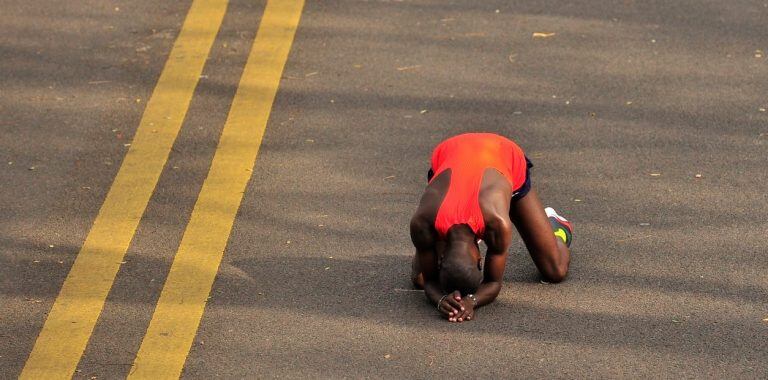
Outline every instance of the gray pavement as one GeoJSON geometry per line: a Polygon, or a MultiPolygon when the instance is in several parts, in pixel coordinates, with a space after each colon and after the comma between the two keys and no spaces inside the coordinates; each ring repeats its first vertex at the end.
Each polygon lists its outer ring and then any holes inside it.
{"type": "MultiPolygon", "coordinates": [[[[767,378],[768,366],[768,266],[767,250],[768,109],[768,5],[763,1],[402,1],[310,1],[306,4],[256,165],[183,375],[187,378],[625,378],[767,378]],[[576,232],[570,278],[559,285],[543,285],[518,238],[511,249],[504,288],[497,302],[478,311],[477,320],[459,325],[446,323],[408,282],[412,251],[406,227],[423,188],[431,148],[446,136],[469,131],[490,131],[515,139],[535,162],[533,181],[544,202],[574,222],[576,232]]],[[[17,377],[115,176],[191,1],[9,1],[0,13],[0,335],[0,379],[17,377]]],[[[167,165],[125,259],[75,377],[122,378],[128,374],[209,166],[265,2],[232,1],[167,165]]]]}

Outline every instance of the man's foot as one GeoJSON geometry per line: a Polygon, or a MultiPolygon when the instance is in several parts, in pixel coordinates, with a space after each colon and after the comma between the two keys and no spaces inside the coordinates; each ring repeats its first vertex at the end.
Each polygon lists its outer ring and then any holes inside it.
{"type": "Polygon", "coordinates": [[[572,236],[573,228],[570,222],[561,216],[551,207],[545,208],[545,212],[552,226],[555,236],[561,239],[566,246],[570,247],[572,240],[572,236]]]}

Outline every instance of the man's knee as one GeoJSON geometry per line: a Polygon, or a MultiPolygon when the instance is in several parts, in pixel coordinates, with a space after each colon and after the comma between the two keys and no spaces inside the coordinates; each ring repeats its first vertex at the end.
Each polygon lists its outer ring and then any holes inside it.
{"type": "Polygon", "coordinates": [[[563,281],[566,279],[568,270],[567,268],[556,268],[551,270],[545,271],[544,276],[548,282],[553,283],[558,283],[563,281]]]}
{"type": "Polygon", "coordinates": [[[412,275],[412,283],[414,288],[420,290],[424,288],[424,283],[423,274],[421,273],[417,273],[412,275]]]}
{"type": "Polygon", "coordinates": [[[413,285],[415,289],[423,289],[424,285],[424,277],[422,272],[420,269],[418,260],[415,255],[412,263],[412,267],[411,278],[413,285]]]}
{"type": "Polygon", "coordinates": [[[550,261],[542,264],[541,272],[546,281],[552,283],[557,283],[562,282],[567,278],[569,262],[560,262],[550,261]]]}

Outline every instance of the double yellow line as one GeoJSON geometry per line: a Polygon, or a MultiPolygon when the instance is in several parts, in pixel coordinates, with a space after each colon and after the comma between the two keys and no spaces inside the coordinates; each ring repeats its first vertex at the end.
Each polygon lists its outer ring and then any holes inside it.
{"type": "MultiPolygon", "coordinates": [[[[183,121],[207,57],[226,11],[227,0],[194,0],[185,21],[147,106],[131,146],[78,256],[52,308],[21,374],[21,378],[71,378],[87,344],[124,256],[158,180],[183,121]]],[[[263,15],[207,177],[201,190],[151,321],[129,376],[133,378],[178,378],[197,330],[239,206],[259,149],[282,72],[299,20],[304,0],[269,0],[263,15]]]]}

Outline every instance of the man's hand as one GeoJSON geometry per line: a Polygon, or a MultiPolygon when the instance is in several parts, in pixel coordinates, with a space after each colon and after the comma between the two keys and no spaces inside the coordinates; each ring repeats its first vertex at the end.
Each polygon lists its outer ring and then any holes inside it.
{"type": "Polygon", "coordinates": [[[459,291],[455,291],[442,297],[438,305],[438,310],[451,322],[459,322],[464,321],[459,316],[463,314],[466,310],[465,303],[462,299],[459,291]]]}
{"type": "Polygon", "coordinates": [[[467,297],[460,299],[463,306],[463,311],[459,313],[458,317],[456,318],[456,322],[469,321],[475,318],[475,301],[467,297]]]}

